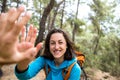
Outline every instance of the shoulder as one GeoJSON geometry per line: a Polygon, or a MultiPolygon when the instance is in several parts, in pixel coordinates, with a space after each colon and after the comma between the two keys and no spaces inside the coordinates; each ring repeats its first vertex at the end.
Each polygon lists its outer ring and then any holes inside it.
{"type": "Polygon", "coordinates": [[[77,62],[76,61],[70,72],[70,75],[69,80],[80,80],[81,69],[77,62]]]}
{"type": "Polygon", "coordinates": [[[73,71],[70,73],[74,72],[72,73],[80,73],[81,71],[81,69],[78,63],[76,61],[75,63],[71,71],[73,71]]]}

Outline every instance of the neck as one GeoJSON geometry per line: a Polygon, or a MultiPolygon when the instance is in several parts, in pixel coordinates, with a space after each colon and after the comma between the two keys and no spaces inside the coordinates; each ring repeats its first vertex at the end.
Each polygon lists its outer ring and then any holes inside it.
{"type": "Polygon", "coordinates": [[[59,59],[54,59],[55,65],[58,66],[65,60],[61,58],[59,59]]]}

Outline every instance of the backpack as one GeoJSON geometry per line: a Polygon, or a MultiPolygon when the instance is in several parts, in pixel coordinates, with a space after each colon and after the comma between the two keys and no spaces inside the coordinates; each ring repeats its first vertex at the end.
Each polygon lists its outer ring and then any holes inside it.
{"type": "Polygon", "coordinates": [[[82,67],[85,60],[85,55],[81,53],[83,52],[81,52],[75,51],[76,57],[77,57],[77,61],[80,66],[81,67],[82,67]]]}
{"type": "MultiPolygon", "coordinates": [[[[68,80],[68,79],[70,75],[70,71],[71,73],[72,67],[77,63],[75,62],[73,63],[69,66],[69,67],[62,70],[62,73],[64,80],[68,80]]],[[[77,62],[81,68],[82,70],[82,64],[84,63],[85,59],[84,53],[83,55],[81,52],[75,51],[76,56],[77,58],[77,62]]],[[[50,67],[47,65],[45,65],[44,69],[46,77],[50,71],[50,67]]]]}

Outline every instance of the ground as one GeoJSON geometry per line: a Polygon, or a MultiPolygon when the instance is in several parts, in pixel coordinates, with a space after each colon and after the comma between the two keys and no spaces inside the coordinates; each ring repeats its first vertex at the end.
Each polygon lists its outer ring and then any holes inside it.
{"type": "MultiPolygon", "coordinates": [[[[2,66],[3,75],[0,79],[1,80],[18,80],[14,74],[14,69],[15,65],[8,65],[10,66],[6,65],[4,66],[2,66]]],[[[44,80],[45,77],[44,72],[42,69],[39,73],[40,74],[36,74],[38,75],[31,79],[32,80],[44,80]]]]}
{"type": "MultiPolygon", "coordinates": [[[[88,74],[87,74],[89,78],[88,80],[120,80],[120,78],[117,78],[112,76],[111,77],[109,73],[103,72],[97,69],[91,69],[91,72],[90,69],[88,74]]],[[[1,80],[18,80],[14,74],[14,69],[15,65],[8,65],[10,66],[7,65],[2,67],[3,75],[0,79],[1,80]]],[[[32,80],[44,80],[45,77],[44,72],[42,69],[38,74],[36,74],[38,75],[31,79],[32,80]]]]}
{"type": "Polygon", "coordinates": [[[109,73],[101,71],[102,70],[94,69],[89,69],[92,71],[88,71],[90,72],[86,74],[89,76],[90,80],[120,80],[120,77],[115,77],[110,75],[109,73]]]}

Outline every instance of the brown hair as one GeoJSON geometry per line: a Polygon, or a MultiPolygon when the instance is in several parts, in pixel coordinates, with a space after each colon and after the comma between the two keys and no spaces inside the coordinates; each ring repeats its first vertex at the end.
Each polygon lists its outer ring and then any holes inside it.
{"type": "Polygon", "coordinates": [[[67,45],[67,49],[65,53],[64,59],[67,60],[68,60],[72,59],[75,55],[74,54],[74,50],[73,46],[74,46],[73,42],[72,42],[67,34],[67,32],[66,34],[63,30],[59,29],[54,29],[52,30],[47,34],[45,42],[43,51],[43,55],[42,56],[48,59],[54,60],[54,58],[50,51],[49,47],[50,45],[50,39],[51,35],[55,33],[59,33],[63,34],[64,37],[66,41],[67,45]]]}

